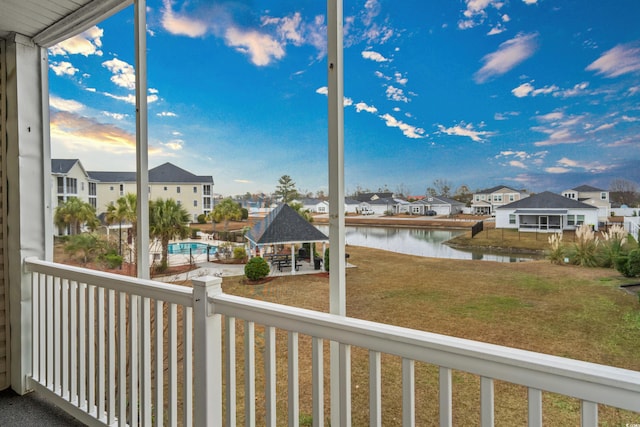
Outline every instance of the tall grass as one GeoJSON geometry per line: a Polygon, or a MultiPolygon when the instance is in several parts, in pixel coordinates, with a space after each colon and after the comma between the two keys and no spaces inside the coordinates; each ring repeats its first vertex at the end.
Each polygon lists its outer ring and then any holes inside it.
{"type": "Polygon", "coordinates": [[[548,241],[550,246],[550,250],[548,254],[548,258],[552,263],[559,264],[563,262],[565,254],[565,250],[562,242],[563,236],[562,232],[554,233],[548,236],[548,241]]]}
{"type": "Polygon", "coordinates": [[[614,266],[616,258],[617,258],[623,254],[624,246],[627,242],[627,238],[628,234],[622,225],[615,224],[606,232],[602,233],[603,238],[600,253],[600,265],[603,267],[610,268],[614,266]]]}
{"type": "Polygon", "coordinates": [[[571,248],[570,257],[572,263],[578,265],[588,267],[594,267],[598,266],[598,245],[599,241],[595,234],[595,232],[591,226],[587,224],[582,224],[576,229],[575,236],[575,241],[571,248]]]}

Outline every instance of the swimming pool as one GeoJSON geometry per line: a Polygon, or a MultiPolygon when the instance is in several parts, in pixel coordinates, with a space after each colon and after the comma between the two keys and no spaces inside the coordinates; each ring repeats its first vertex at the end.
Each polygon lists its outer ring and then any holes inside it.
{"type": "Polygon", "coordinates": [[[203,254],[207,253],[207,248],[209,248],[209,254],[212,255],[217,252],[217,246],[210,245],[210,244],[194,242],[183,242],[179,243],[170,243],[168,246],[168,254],[177,255],[175,254],[190,255],[188,254],[194,255],[203,254]]]}

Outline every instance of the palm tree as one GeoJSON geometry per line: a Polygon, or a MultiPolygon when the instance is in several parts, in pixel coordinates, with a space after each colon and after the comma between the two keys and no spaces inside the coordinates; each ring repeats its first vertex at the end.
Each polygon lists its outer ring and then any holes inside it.
{"type": "MultiPolygon", "coordinates": [[[[122,243],[122,236],[121,234],[123,222],[131,224],[131,235],[134,240],[137,235],[137,196],[133,193],[128,193],[117,199],[116,204],[108,204],[105,219],[108,224],[112,224],[119,223],[120,227],[119,240],[119,255],[122,256],[122,251],[121,247],[122,243]]],[[[132,246],[135,251],[135,240],[132,246]]],[[[132,257],[135,261],[135,252],[132,257]]]]}
{"type": "Polygon", "coordinates": [[[224,228],[225,232],[228,231],[228,224],[229,220],[233,220],[237,221],[242,219],[242,210],[239,204],[234,201],[230,198],[227,198],[217,205],[216,205],[213,211],[209,213],[209,217],[212,221],[219,222],[224,221],[224,228]]]}
{"type": "Polygon", "coordinates": [[[81,226],[84,224],[92,231],[98,227],[99,221],[96,215],[95,208],[88,203],[84,202],[76,197],[69,197],[68,199],[57,206],[54,215],[54,223],[61,228],[69,226],[70,234],[79,234],[81,231],[81,226]]]}
{"type": "Polygon", "coordinates": [[[161,240],[162,253],[160,269],[163,270],[167,268],[168,262],[168,249],[169,241],[175,237],[184,238],[189,235],[190,214],[173,199],[160,199],[149,202],[149,227],[150,237],[161,240]]]}

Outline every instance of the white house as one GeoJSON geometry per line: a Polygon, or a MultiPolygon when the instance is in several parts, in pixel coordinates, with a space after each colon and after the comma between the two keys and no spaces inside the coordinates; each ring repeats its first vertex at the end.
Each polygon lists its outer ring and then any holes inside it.
{"type": "Polygon", "coordinates": [[[460,213],[465,206],[465,204],[456,200],[441,196],[429,196],[422,199],[412,202],[409,207],[409,213],[416,215],[425,215],[427,211],[435,211],[437,215],[450,215],[460,213]]]}
{"type": "Polygon", "coordinates": [[[558,232],[564,230],[575,230],[580,224],[591,224],[597,231],[598,225],[598,208],[551,192],[543,192],[497,208],[496,213],[496,228],[518,229],[520,231],[558,232]]]}
{"type": "Polygon", "coordinates": [[[315,198],[307,198],[300,200],[294,201],[303,205],[303,210],[307,210],[313,213],[319,213],[324,214],[329,212],[329,204],[327,201],[315,198]]]}

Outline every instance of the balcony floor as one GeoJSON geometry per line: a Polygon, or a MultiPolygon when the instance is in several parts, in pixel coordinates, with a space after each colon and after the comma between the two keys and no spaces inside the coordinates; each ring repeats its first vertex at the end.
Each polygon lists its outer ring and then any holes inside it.
{"type": "Polygon", "coordinates": [[[0,391],[0,425],[13,426],[36,426],[40,425],[55,426],[83,426],[83,424],[48,401],[36,392],[29,393],[23,396],[18,395],[11,389],[0,391]]]}

